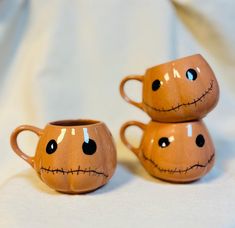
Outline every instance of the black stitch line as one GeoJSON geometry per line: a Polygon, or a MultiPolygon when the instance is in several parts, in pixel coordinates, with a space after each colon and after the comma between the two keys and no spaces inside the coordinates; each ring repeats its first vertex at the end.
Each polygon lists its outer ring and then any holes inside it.
{"type": "Polygon", "coordinates": [[[63,168],[59,169],[50,169],[50,166],[49,168],[41,167],[41,169],[40,170],[48,172],[46,173],[52,172],[54,175],[54,172],[59,173],[57,172],[62,173],[64,174],[62,175],[69,174],[77,173],[78,176],[79,172],[83,172],[83,174],[88,173],[89,173],[90,176],[90,173],[93,173],[97,175],[102,175],[106,177],[107,179],[108,175],[102,172],[99,172],[95,170],[93,170],[89,168],[89,170],[85,169],[86,170],[80,169],[80,166],[78,166],[78,169],[74,170],[70,169],[72,170],[63,170],[63,168]]]}
{"type": "Polygon", "coordinates": [[[145,105],[156,111],[160,112],[164,112],[177,111],[177,109],[178,109],[183,106],[187,106],[195,104],[196,107],[196,105],[200,100],[202,103],[202,99],[212,90],[213,86],[214,80],[211,80],[210,85],[210,87],[198,98],[193,100],[193,102],[191,102],[179,104],[176,106],[169,109],[159,109],[155,108],[144,102],[145,105]]]}
{"type": "Polygon", "coordinates": [[[164,169],[162,168],[151,159],[146,157],[144,153],[141,154],[143,154],[143,158],[148,161],[152,164],[153,164],[155,168],[156,168],[161,172],[168,172],[173,174],[176,173],[180,173],[181,175],[181,172],[185,172],[185,174],[190,170],[196,167],[197,168],[205,168],[213,159],[215,155],[214,152],[211,156],[205,165],[203,165],[198,162],[199,163],[192,165],[194,166],[187,167],[186,169],[182,170],[177,170],[177,168],[173,169],[164,169]]]}

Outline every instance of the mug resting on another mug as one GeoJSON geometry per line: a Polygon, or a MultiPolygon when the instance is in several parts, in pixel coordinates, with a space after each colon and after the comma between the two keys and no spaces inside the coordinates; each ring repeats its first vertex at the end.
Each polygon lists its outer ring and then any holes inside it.
{"type": "Polygon", "coordinates": [[[16,154],[18,155],[27,162],[34,168],[41,179],[44,182],[50,187],[58,191],[66,193],[82,193],[92,191],[106,184],[113,174],[116,167],[116,150],[111,133],[103,122],[92,120],[65,120],[48,123],[44,129],[40,129],[36,127],[28,125],[24,125],[20,126],[14,130],[11,136],[11,145],[16,154]],[[39,137],[39,141],[37,147],[36,152],[34,157],[30,157],[22,152],[17,143],[17,137],[19,133],[25,130],[35,132],[39,137]]]}
{"type": "Polygon", "coordinates": [[[127,102],[145,111],[154,121],[165,122],[181,122],[200,119],[207,115],[217,104],[219,97],[219,89],[217,81],[211,68],[204,58],[199,54],[185,57],[150,68],[146,72],[144,76],[140,75],[128,76],[121,81],[120,88],[120,94],[127,102]],[[139,103],[132,100],[127,96],[124,90],[125,83],[130,80],[137,80],[143,83],[142,96],[142,102],[139,103]]]}
{"type": "Polygon", "coordinates": [[[201,120],[195,121],[180,123],[163,123],[150,121],[147,125],[137,121],[131,121],[127,122],[121,127],[120,134],[122,141],[138,158],[147,172],[153,176],[163,180],[174,182],[188,182],[196,180],[203,176],[210,171],[213,166],[215,158],[215,151],[212,140],[206,127],[201,120]],[[143,136],[139,147],[137,148],[131,145],[126,138],[125,133],[126,129],[131,126],[136,126],[143,130],[143,136]]]}

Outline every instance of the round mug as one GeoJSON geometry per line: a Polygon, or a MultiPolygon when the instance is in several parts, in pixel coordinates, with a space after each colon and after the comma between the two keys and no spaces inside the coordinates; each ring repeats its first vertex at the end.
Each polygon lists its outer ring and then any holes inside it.
{"type": "Polygon", "coordinates": [[[43,182],[44,182],[50,187],[60,192],[69,193],[83,193],[95,190],[107,183],[114,173],[116,166],[116,148],[111,133],[104,123],[96,120],[62,120],[47,124],[43,130],[36,127],[28,125],[21,125],[14,130],[11,136],[11,145],[15,153],[18,155],[33,167],[43,182]],[[22,152],[17,143],[17,135],[23,131],[31,131],[39,136],[39,140],[37,146],[35,156],[31,157],[22,152]]]}
{"type": "Polygon", "coordinates": [[[210,171],[213,166],[215,159],[215,151],[212,140],[206,127],[200,119],[199,121],[194,121],[182,123],[163,123],[150,121],[147,125],[137,121],[131,121],[127,122],[121,127],[120,134],[122,142],[136,155],[147,172],[153,176],[163,180],[174,182],[190,182],[200,178],[210,171]],[[135,147],[130,143],[128,141],[125,135],[126,129],[131,126],[136,126],[143,130],[143,134],[140,145],[139,147],[135,147]]]}
{"type": "Polygon", "coordinates": [[[147,69],[145,75],[138,75],[128,76],[123,79],[120,85],[120,94],[127,102],[145,111],[154,121],[163,122],[182,122],[200,119],[207,115],[217,104],[219,97],[219,87],[214,74],[211,68],[204,58],[199,54],[189,56],[171,61],[151,68],[147,69]],[[125,83],[131,80],[135,80],[139,81],[143,84],[142,91],[142,102],[137,102],[130,99],[126,94],[124,90],[125,83]]]}

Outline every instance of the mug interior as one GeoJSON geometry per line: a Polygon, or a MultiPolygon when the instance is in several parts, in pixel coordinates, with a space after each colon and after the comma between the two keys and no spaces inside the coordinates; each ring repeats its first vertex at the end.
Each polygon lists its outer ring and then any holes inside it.
{"type": "Polygon", "coordinates": [[[51,121],[50,125],[57,126],[77,126],[92,125],[100,123],[100,121],[94,120],[85,120],[80,119],[76,120],[63,120],[52,122],[51,121]]]}

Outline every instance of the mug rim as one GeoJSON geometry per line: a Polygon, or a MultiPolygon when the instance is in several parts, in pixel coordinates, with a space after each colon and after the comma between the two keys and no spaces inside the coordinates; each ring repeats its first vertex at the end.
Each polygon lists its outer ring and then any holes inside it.
{"type": "Polygon", "coordinates": [[[198,56],[203,59],[205,58],[199,53],[197,53],[195,54],[186,56],[177,58],[173,60],[171,60],[167,62],[158,64],[158,65],[153,66],[146,69],[146,73],[147,72],[157,67],[161,67],[161,66],[170,64],[174,62],[183,60],[184,59],[198,56]]]}
{"type": "Polygon", "coordinates": [[[56,127],[78,127],[83,126],[81,127],[88,126],[92,126],[102,124],[102,121],[90,119],[66,119],[64,120],[60,120],[49,122],[48,125],[56,127]]]}

